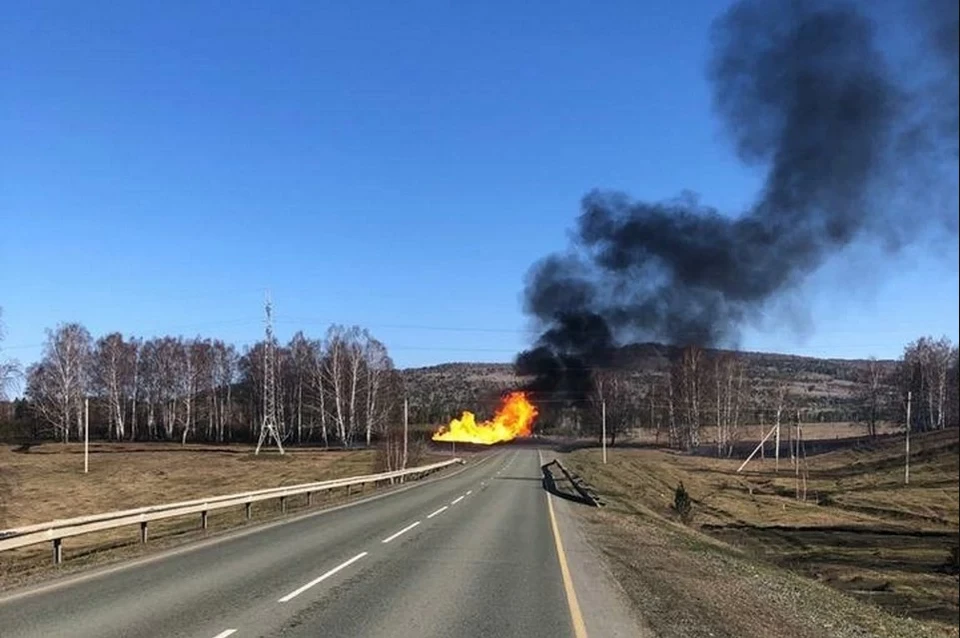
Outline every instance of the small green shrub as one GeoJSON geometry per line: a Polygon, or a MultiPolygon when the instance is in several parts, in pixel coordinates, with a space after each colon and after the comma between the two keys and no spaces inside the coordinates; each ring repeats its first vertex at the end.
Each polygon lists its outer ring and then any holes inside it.
{"type": "Polygon", "coordinates": [[[673,507],[680,519],[684,524],[688,524],[692,518],[692,502],[681,480],[675,491],[673,507]]]}

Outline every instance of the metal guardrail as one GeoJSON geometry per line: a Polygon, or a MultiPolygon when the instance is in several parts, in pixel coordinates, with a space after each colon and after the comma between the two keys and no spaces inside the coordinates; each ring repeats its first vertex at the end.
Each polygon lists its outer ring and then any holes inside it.
{"type": "Polygon", "coordinates": [[[140,543],[146,543],[148,536],[148,521],[173,518],[197,513],[201,514],[201,528],[207,529],[209,511],[244,505],[246,519],[251,519],[252,503],[279,498],[282,513],[286,511],[286,497],[306,494],[307,505],[311,505],[313,493],[344,487],[350,487],[369,483],[378,484],[409,477],[416,479],[454,464],[464,462],[459,457],[449,460],[419,467],[382,473],[252,491],[248,492],[98,514],[59,520],[0,531],[0,552],[45,542],[53,542],[53,562],[58,565],[62,560],[62,539],[74,536],[136,524],[140,524],[140,543]]]}
{"type": "Polygon", "coordinates": [[[577,474],[570,471],[561,464],[558,458],[551,462],[556,465],[578,493],[584,501],[596,507],[601,507],[605,506],[605,502],[593,488],[577,474]]]}

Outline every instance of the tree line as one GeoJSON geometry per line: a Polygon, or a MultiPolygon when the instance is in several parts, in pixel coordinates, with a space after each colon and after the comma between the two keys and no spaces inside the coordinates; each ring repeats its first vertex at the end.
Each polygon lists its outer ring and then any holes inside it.
{"type": "MultiPolygon", "coordinates": [[[[25,370],[25,398],[14,402],[13,419],[17,437],[77,440],[82,434],[85,402],[89,401],[92,436],[108,440],[206,442],[244,442],[256,439],[263,416],[265,341],[241,350],[219,339],[164,336],[144,339],[113,333],[94,339],[80,323],[66,323],[48,331],[40,360],[25,370]]],[[[717,455],[731,455],[750,427],[796,419],[815,421],[824,416],[810,407],[803,394],[803,381],[789,377],[767,378],[750,369],[747,356],[690,346],[670,349],[654,367],[626,365],[589,371],[592,389],[585,402],[550,396],[535,397],[540,413],[537,430],[599,435],[604,416],[611,443],[631,429],[645,428],[654,433],[655,440],[683,450],[700,447],[704,433],[710,433],[717,455]]],[[[276,395],[285,442],[348,446],[388,439],[401,420],[403,399],[418,389],[405,386],[384,345],[362,327],[333,325],[317,340],[298,332],[284,345],[274,344],[276,395]]],[[[859,390],[842,416],[865,424],[870,435],[877,435],[881,423],[903,423],[908,393],[911,398],[911,430],[924,431],[958,424],[958,349],[948,338],[923,337],[907,345],[896,364],[872,359],[852,367],[859,390]]],[[[476,405],[450,405],[433,394],[410,406],[413,423],[424,421],[424,410],[434,414],[433,424],[469,408],[488,418],[496,407],[502,388],[470,393],[476,405]]],[[[17,363],[0,358],[0,392],[19,371],[17,363]]],[[[445,375],[441,386],[458,381],[445,375]]]]}
{"type": "MultiPolygon", "coordinates": [[[[166,336],[144,339],[113,333],[94,339],[80,323],[64,323],[47,332],[41,359],[25,370],[25,398],[16,405],[20,423],[30,422],[23,436],[71,441],[83,436],[85,405],[89,405],[91,436],[109,440],[204,442],[218,443],[256,440],[264,410],[264,373],[266,341],[241,350],[219,339],[166,336]]],[[[278,416],[284,441],[296,444],[321,443],[326,446],[371,445],[398,416],[401,382],[386,347],[363,328],[334,325],[318,340],[297,332],[286,345],[273,344],[278,416]]]]}
{"type": "MultiPolygon", "coordinates": [[[[540,397],[542,420],[570,433],[601,435],[601,423],[605,421],[610,444],[631,429],[644,428],[654,433],[655,440],[681,450],[699,448],[704,432],[711,432],[717,456],[730,456],[747,433],[747,426],[816,421],[817,413],[804,405],[802,383],[785,378],[767,380],[748,374],[745,358],[735,353],[686,346],[664,360],[662,368],[654,371],[622,367],[590,371],[590,394],[585,402],[540,397]]],[[[856,366],[859,393],[851,399],[855,407],[849,414],[850,420],[865,424],[868,436],[878,436],[880,423],[905,423],[908,395],[911,403],[910,426],[912,431],[925,431],[957,426],[960,415],[960,376],[958,372],[958,348],[948,338],[923,337],[907,345],[895,365],[871,359],[856,366]]]]}

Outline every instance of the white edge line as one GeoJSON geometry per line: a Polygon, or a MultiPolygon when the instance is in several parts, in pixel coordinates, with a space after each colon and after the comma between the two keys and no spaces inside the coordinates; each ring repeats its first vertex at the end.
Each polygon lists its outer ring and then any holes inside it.
{"type": "Polygon", "coordinates": [[[279,599],[281,603],[289,601],[300,594],[357,561],[368,555],[368,552],[361,552],[361,553],[335,567],[317,578],[279,599]]]}
{"type": "Polygon", "coordinates": [[[430,519],[438,515],[444,511],[449,507],[445,505],[433,512],[427,516],[427,519],[430,519]]]}
{"type": "Polygon", "coordinates": [[[421,521],[416,521],[401,530],[381,541],[383,543],[388,543],[396,538],[401,535],[409,531],[419,525],[421,521]]]}
{"type": "Polygon", "coordinates": [[[452,501],[450,505],[454,505],[458,503],[464,499],[464,496],[460,496],[452,501]]]}
{"type": "Polygon", "coordinates": [[[226,638],[237,632],[237,629],[227,629],[213,637],[216,638],[226,638]]]}

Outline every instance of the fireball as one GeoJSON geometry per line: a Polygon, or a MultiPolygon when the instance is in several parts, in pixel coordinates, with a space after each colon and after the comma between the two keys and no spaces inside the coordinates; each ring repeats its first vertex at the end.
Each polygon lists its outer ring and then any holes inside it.
{"type": "Polygon", "coordinates": [[[538,413],[536,408],[527,398],[524,392],[513,392],[507,396],[493,418],[477,424],[474,413],[465,410],[459,419],[453,419],[447,426],[442,426],[431,438],[435,441],[472,443],[486,445],[508,441],[518,437],[527,437],[531,435],[533,422],[538,413]]]}

